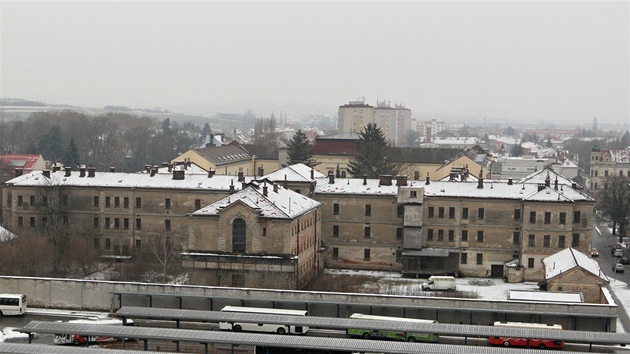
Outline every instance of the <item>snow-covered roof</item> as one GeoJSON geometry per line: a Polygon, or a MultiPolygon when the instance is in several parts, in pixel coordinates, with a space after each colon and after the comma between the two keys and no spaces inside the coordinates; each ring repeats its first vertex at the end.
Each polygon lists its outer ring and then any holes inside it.
{"type": "Polygon", "coordinates": [[[533,291],[513,290],[509,290],[508,295],[508,300],[523,301],[548,302],[571,303],[584,303],[584,297],[582,293],[562,292],[533,291]]]}
{"type": "Polygon", "coordinates": [[[567,177],[549,168],[545,168],[538,171],[536,171],[527,176],[520,179],[517,183],[528,183],[543,184],[548,178],[553,186],[557,178],[558,182],[558,185],[572,186],[575,182],[567,177]]]}
{"type": "Polygon", "coordinates": [[[189,215],[196,216],[217,216],[221,210],[237,203],[242,203],[259,212],[261,217],[268,218],[292,219],[319,207],[321,203],[278,185],[268,185],[265,183],[263,187],[258,188],[254,186],[250,186],[240,191],[211,204],[192,213],[189,215]],[[265,186],[269,189],[265,197],[263,190],[265,186]]]}
{"type": "MultiPolygon", "coordinates": [[[[182,189],[209,190],[228,190],[231,184],[235,184],[235,190],[239,190],[242,184],[237,181],[239,177],[228,175],[215,175],[209,178],[207,174],[185,174],[184,179],[173,179],[173,173],[156,173],[152,178],[150,174],[142,173],[100,172],[96,172],[94,177],[80,177],[80,172],[74,171],[67,178],[64,171],[50,172],[50,177],[45,177],[42,171],[37,171],[14,178],[5,183],[16,186],[58,186],[91,187],[132,188],[182,189]]],[[[246,182],[250,181],[253,177],[245,177],[246,182]]]]}
{"type": "Polygon", "coordinates": [[[327,176],[301,163],[298,164],[290,165],[274,172],[267,174],[258,179],[265,179],[278,182],[286,180],[290,182],[310,182],[314,180],[311,177],[311,170],[313,170],[313,174],[315,178],[322,178],[327,176]]]}
{"type": "Polygon", "coordinates": [[[572,248],[566,248],[566,249],[543,259],[545,270],[545,279],[550,279],[577,267],[579,267],[600,278],[607,282],[609,281],[605,274],[601,269],[598,262],[590,258],[584,254],[572,248]]]}
{"type": "Polygon", "coordinates": [[[17,236],[1,226],[0,227],[0,242],[2,242],[10,240],[16,238],[17,236]]]}
{"type": "Polygon", "coordinates": [[[367,179],[365,185],[363,184],[364,180],[359,178],[355,179],[341,178],[335,178],[333,184],[329,184],[329,179],[327,178],[318,178],[316,187],[315,194],[349,194],[372,195],[381,195],[396,196],[397,194],[398,186],[396,186],[396,180],[392,181],[392,185],[380,185],[380,179],[367,179]]]}

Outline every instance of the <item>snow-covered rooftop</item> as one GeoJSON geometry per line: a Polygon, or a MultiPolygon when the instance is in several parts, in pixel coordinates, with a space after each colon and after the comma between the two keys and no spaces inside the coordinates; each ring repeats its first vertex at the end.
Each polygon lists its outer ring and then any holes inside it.
{"type": "Polygon", "coordinates": [[[396,180],[392,181],[392,185],[380,185],[380,179],[367,179],[365,185],[363,179],[335,178],[333,184],[329,184],[329,180],[326,176],[325,178],[318,178],[315,194],[350,194],[373,195],[383,195],[396,196],[397,194],[398,186],[396,186],[396,180]]]}
{"type": "Polygon", "coordinates": [[[278,185],[270,185],[264,184],[263,187],[258,188],[254,186],[250,186],[238,192],[211,204],[192,213],[193,216],[209,216],[218,215],[221,210],[229,207],[237,203],[242,203],[255,210],[259,211],[261,217],[269,218],[292,219],[319,207],[321,203],[278,185]],[[266,197],[263,190],[266,185],[267,191],[266,197]]]}
{"type": "Polygon", "coordinates": [[[546,273],[545,275],[545,279],[551,279],[576,267],[579,267],[608,282],[609,280],[600,267],[598,262],[590,258],[584,254],[572,248],[566,248],[566,249],[543,259],[546,273]]]}
{"type": "Polygon", "coordinates": [[[267,179],[273,181],[278,181],[278,182],[286,180],[290,182],[310,182],[314,180],[311,177],[311,171],[313,171],[313,176],[316,178],[321,178],[325,177],[325,175],[301,163],[285,167],[281,169],[263,176],[261,179],[267,179]]]}

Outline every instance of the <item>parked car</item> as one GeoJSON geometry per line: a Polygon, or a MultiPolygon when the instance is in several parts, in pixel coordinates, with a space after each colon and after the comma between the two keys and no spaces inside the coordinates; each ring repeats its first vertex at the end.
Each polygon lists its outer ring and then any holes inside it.
{"type": "Polygon", "coordinates": [[[614,255],[616,250],[622,248],[622,245],[619,243],[615,244],[611,249],[611,254],[613,254],[614,255]]]}
{"type": "Polygon", "coordinates": [[[622,257],[623,255],[623,250],[620,248],[614,250],[614,256],[617,257],[622,257]]]}
{"type": "Polygon", "coordinates": [[[612,269],[615,273],[624,273],[625,271],[625,266],[623,264],[619,263],[618,263],[614,265],[612,269]]]}
{"type": "Polygon", "coordinates": [[[592,248],[590,253],[591,257],[599,257],[599,252],[596,248],[592,248]]]}
{"type": "Polygon", "coordinates": [[[629,265],[630,263],[630,258],[624,256],[623,258],[622,256],[619,262],[620,263],[624,265],[629,265]]]}

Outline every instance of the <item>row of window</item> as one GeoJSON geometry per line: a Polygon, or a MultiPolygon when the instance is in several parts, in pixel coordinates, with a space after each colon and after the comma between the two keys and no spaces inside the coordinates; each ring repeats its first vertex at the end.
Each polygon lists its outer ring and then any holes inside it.
{"type": "MultiPolygon", "coordinates": [[[[566,212],[560,212],[558,215],[558,224],[566,224],[566,212]]],[[[551,224],[552,216],[552,212],[544,212],[544,224],[551,224]]],[[[581,211],[574,211],[573,218],[573,223],[579,223],[581,219],[581,211]]],[[[485,208],[477,208],[477,219],[485,219],[485,208]]],[[[448,207],[448,218],[454,220],[456,212],[455,207],[448,207]]],[[[536,211],[531,211],[529,215],[529,223],[536,223],[537,213],[536,211]]],[[[445,218],[445,207],[438,207],[437,218],[445,218]]],[[[428,207],[428,218],[432,218],[436,217],[435,212],[435,207],[428,207]]],[[[462,219],[469,219],[469,208],[465,207],[462,210],[462,219]]],[[[514,220],[521,220],[521,209],[514,209],[514,220]]]]}
{"type": "MultiPolygon", "coordinates": [[[[367,216],[372,216],[372,209],[370,204],[366,204],[364,207],[364,215],[367,216]]],[[[340,215],[340,204],[338,203],[333,203],[333,215],[340,215]]],[[[398,205],[397,208],[397,216],[399,217],[403,217],[404,215],[404,205],[398,205]]]]}
{"type": "MultiPolygon", "coordinates": [[[[460,263],[463,264],[468,264],[468,254],[466,253],[461,253],[460,258],[460,263]]],[[[482,265],[483,263],[483,253],[476,253],[476,264],[478,265],[482,265]]],[[[535,262],[534,258],[528,258],[527,261],[527,267],[530,268],[534,268],[535,264],[535,262]]]]}
{"type": "MultiPolygon", "coordinates": [[[[590,176],[593,177],[598,177],[598,170],[596,169],[592,169],[590,172],[590,176]]],[[[609,177],[609,172],[610,171],[606,170],[604,172],[604,177],[609,177]]],[[[622,170],[619,171],[619,176],[622,177],[624,176],[624,171],[622,170]]],[[[630,176],[630,172],[629,170],[627,174],[629,178],[630,176]]],[[[612,177],[612,174],[611,175],[612,177]]]]}
{"type": "MultiPolygon", "coordinates": [[[[23,227],[25,226],[24,221],[24,217],[18,215],[17,219],[17,223],[18,227],[23,227]]],[[[32,217],[29,217],[29,227],[34,228],[36,227],[36,219],[34,216],[30,216],[32,217]]],[[[47,217],[42,217],[41,222],[42,227],[46,227],[49,223],[47,217]]],[[[67,215],[63,215],[65,216],[62,216],[62,221],[64,225],[68,225],[69,224],[69,220],[67,215]]]]}
{"type": "MultiPolygon", "coordinates": [[[[105,207],[121,207],[121,197],[115,197],[105,196],[105,207]]],[[[129,208],[130,204],[130,197],[122,197],[122,208],[129,208]]],[[[25,206],[24,195],[17,195],[17,206],[25,206]]],[[[93,207],[100,207],[100,196],[93,196],[93,207]]],[[[135,197],[135,208],[142,208],[142,197],[135,197]]],[[[62,206],[68,206],[68,195],[62,195],[62,206]]],[[[171,209],[171,198],[165,198],[165,209],[171,209]]],[[[29,196],[29,205],[34,206],[36,202],[36,196],[29,196]]],[[[201,208],[201,199],[195,199],[195,211],[201,208]]],[[[12,207],[12,195],[9,193],[7,200],[7,207],[12,207]]],[[[48,196],[42,196],[42,206],[48,206],[48,196]]]]}
{"type": "MultiPolygon", "coordinates": [[[[17,205],[20,206],[25,206],[25,199],[23,195],[18,195],[17,198],[17,205]]],[[[48,206],[48,196],[44,195],[41,198],[42,206],[48,206]]],[[[36,203],[36,197],[34,196],[29,196],[29,205],[33,207],[36,203]]],[[[62,195],[62,205],[67,207],[68,203],[68,195],[62,195]]],[[[12,194],[8,194],[7,199],[7,207],[11,208],[12,206],[12,194]]]]}
{"type": "MultiPolygon", "coordinates": [[[[364,225],[364,237],[366,238],[370,238],[371,236],[371,228],[369,224],[365,224],[367,225],[364,225]]],[[[340,233],[340,226],[338,225],[333,225],[332,234],[333,237],[339,237],[340,233]]],[[[396,231],[396,238],[400,241],[403,237],[403,228],[397,228],[396,231]]]]}
{"type": "MultiPolygon", "coordinates": [[[[105,250],[110,250],[112,245],[111,239],[109,238],[105,238],[104,240],[103,238],[104,244],[104,246],[103,244],[105,250]]],[[[101,239],[99,238],[94,238],[94,242],[93,245],[95,249],[100,249],[101,247],[101,239]]],[[[139,251],[142,247],[142,243],[141,239],[136,239],[135,241],[134,248],[139,251]]],[[[120,250],[118,249],[119,245],[115,245],[115,253],[116,253],[120,250]]],[[[127,248],[126,244],[123,248],[127,248]]],[[[129,252],[122,252],[126,254],[129,252]]]]}
{"type": "MultiPolygon", "coordinates": [[[[367,248],[365,249],[364,250],[364,260],[367,261],[371,260],[371,249],[367,248]]],[[[333,247],[332,250],[332,258],[334,259],[338,259],[339,257],[339,248],[337,247],[333,247]]],[[[396,261],[401,263],[402,259],[402,250],[397,250],[396,253],[396,261]]]]}

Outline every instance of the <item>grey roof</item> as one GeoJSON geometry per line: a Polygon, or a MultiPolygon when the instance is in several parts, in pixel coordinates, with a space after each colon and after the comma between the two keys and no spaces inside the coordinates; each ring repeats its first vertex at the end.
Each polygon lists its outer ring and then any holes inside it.
{"type": "Polygon", "coordinates": [[[318,136],[317,135],[316,140],[359,140],[360,136],[360,134],[359,133],[349,132],[344,132],[346,133],[332,134],[333,135],[318,136]]]}
{"type": "Polygon", "coordinates": [[[93,346],[88,347],[82,346],[73,347],[69,346],[33,344],[0,342],[0,353],[28,354],[33,353],[33,354],[48,353],[55,354],[53,353],[76,354],[90,353],[99,354],[135,354],[142,353],[153,354],[164,353],[163,351],[159,352],[149,351],[127,350],[121,349],[97,348],[93,346]]]}

